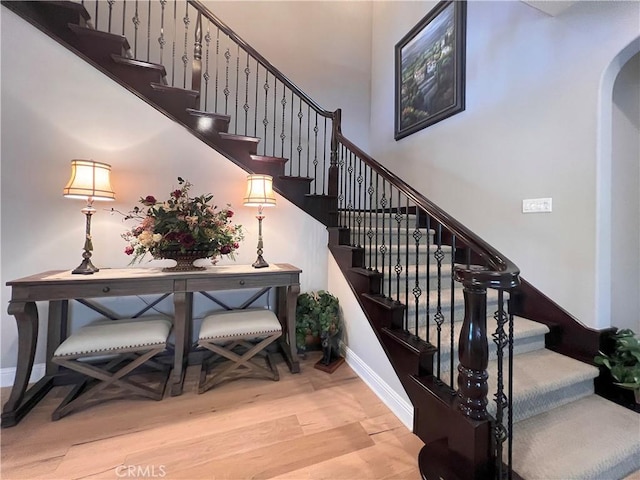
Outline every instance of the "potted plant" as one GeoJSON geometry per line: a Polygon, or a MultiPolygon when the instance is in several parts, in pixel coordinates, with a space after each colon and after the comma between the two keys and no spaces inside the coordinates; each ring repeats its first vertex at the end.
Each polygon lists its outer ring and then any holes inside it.
{"type": "Polygon", "coordinates": [[[302,353],[316,345],[322,345],[323,357],[319,363],[327,367],[337,361],[343,361],[338,352],[338,344],[341,331],[341,327],[338,298],[325,291],[321,290],[316,292],[303,293],[298,296],[296,311],[296,339],[298,348],[302,353]]]}
{"type": "Polygon", "coordinates": [[[608,355],[602,352],[594,358],[594,362],[598,365],[602,365],[609,369],[612,377],[617,381],[613,383],[621,388],[633,390],[636,404],[640,404],[640,343],[637,336],[631,329],[623,329],[618,331],[611,337],[615,341],[614,350],[608,355]]]}

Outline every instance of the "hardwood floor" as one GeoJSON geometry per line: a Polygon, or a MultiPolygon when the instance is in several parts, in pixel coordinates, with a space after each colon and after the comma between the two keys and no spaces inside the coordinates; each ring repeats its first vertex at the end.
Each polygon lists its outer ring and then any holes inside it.
{"type": "MultiPolygon", "coordinates": [[[[56,387],[18,426],[1,430],[1,479],[110,479],[133,478],[199,479],[342,479],[346,480],[385,479],[419,479],[417,456],[422,444],[345,364],[331,375],[312,368],[321,355],[314,351],[303,363],[301,374],[291,375],[284,363],[278,363],[281,381],[243,379],[221,385],[201,395],[196,394],[198,368],[189,367],[185,383],[185,393],[178,397],[167,397],[159,402],[131,397],[101,403],[73,413],[57,422],[50,422],[50,415],[70,387],[56,387]]],[[[9,389],[3,389],[2,396],[6,400],[9,389]]]]}

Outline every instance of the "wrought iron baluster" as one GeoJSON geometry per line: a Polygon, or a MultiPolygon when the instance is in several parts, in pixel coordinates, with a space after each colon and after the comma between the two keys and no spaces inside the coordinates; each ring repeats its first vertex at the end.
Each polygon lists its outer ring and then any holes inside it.
{"type": "Polygon", "coordinates": [[[147,29],[147,62],[151,61],[150,60],[150,49],[151,27],[151,0],[148,0],[148,8],[147,29]]]}
{"type": "Polygon", "coordinates": [[[310,154],[310,128],[311,120],[310,111],[310,107],[307,103],[307,134],[306,138],[307,142],[306,167],[306,177],[309,177],[310,168],[309,164],[310,154]]]}
{"type": "Polygon", "coordinates": [[[431,248],[432,244],[431,227],[431,218],[428,213],[424,212],[426,219],[427,237],[426,260],[426,298],[425,296],[426,303],[425,307],[426,329],[426,341],[430,343],[430,322],[431,320],[430,315],[431,301],[430,303],[431,291],[431,248]]]}
{"type": "Polygon", "coordinates": [[[259,79],[259,74],[260,66],[258,60],[256,60],[256,76],[255,93],[254,126],[254,136],[257,137],[257,126],[258,108],[259,104],[258,103],[259,79]]]}
{"type": "Polygon", "coordinates": [[[382,178],[382,196],[380,200],[381,214],[382,222],[381,220],[382,235],[380,249],[381,258],[380,265],[380,271],[382,275],[381,282],[381,294],[386,297],[385,290],[385,283],[384,279],[385,273],[385,256],[387,251],[387,247],[385,241],[386,231],[385,227],[386,213],[386,207],[388,203],[386,196],[386,180],[382,178]]]}
{"type": "MultiPolygon", "coordinates": [[[[325,186],[327,183],[327,181],[325,181],[324,177],[327,173],[326,157],[327,149],[327,119],[325,116],[324,121],[324,137],[323,160],[323,172],[322,191],[322,195],[325,195],[325,186]]],[[[327,191],[328,189],[328,184],[327,186],[327,191]]]]}
{"type": "Polygon", "coordinates": [[[281,143],[281,149],[280,156],[285,159],[284,148],[286,138],[285,129],[285,115],[287,102],[286,97],[286,87],[283,83],[283,93],[281,101],[282,109],[282,121],[280,137],[281,143]]]}
{"type": "Polygon", "coordinates": [[[368,202],[367,206],[369,222],[368,225],[367,236],[369,240],[368,251],[368,259],[367,266],[368,270],[373,270],[373,238],[375,235],[373,228],[373,214],[375,210],[373,206],[374,204],[373,199],[373,195],[375,191],[373,184],[373,170],[369,167],[366,169],[369,173],[369,181],[367,191],[368,197],[368,202]]]}
{"type": "Polygon", "coordinates": [[[456,246],[456,235],[452,233],[451,246],[451,256],[450,285],[451,295],[450,304],[450,357],[450,385],[452,389],[454,386],[454,361],[455,323],[455,280],[453,275],[456,246]]]}
{"type": "Polygon", "coordinates": [[[356,246],[354,240],[354,226],[352,221],[353,207],[353,154],[349,149],[348,151],[349,157],[347,171],[348,175],[347,188],[346,192],[347,196],[347,214],[348,222],[347,224],[350,231],[350,243],[352,246],[356,246]]]}
{"type": "MultiPolygon", "coordinates": [[[[99,1],[96,1],[95,4],[95,13],[94,17],[95,27],[96,30],[99,30],[98,14],[99,10],[99,1]]],[[[136,2],[137,4],[137,1],[136,2]]]]}
{"type": "Polygon", "coordinates": [[[293,149],[294,127],[294,93],[292,90],[291,95],[291,111],[290,120],[289,153],[289,160],[288,165],[289,171],[289,175],[292,176],[293,160],[293,149]]]}
{"type": "Polygon", "coordinates": [[[216,39],[215,65],[215,82],[214,105],[214,111],[218,113],[218,103],[219,81],[219,68],[220,46],[220,30],[221,29],[217,28],[216,39]]]}
{"type": "Polygon", "coordinates": [[[185,27],[184,44],[184,52],[182,57],[183,67],[183,88],[186,88],[186,81],[187,67],[189,59],[188,54],[188,28],[190,21],[188,14],[188,2],[185,6],[185,15],[183,18],[183,22],[185,27]]]}
{"type": "MultiPolygon", "coordinates": [[[[414,286],[411,293],[414,295],[415,303],[415,317],[414,319],[416,336],[418,335],[419,329],[419,303],[422,292],[419,281],[420,249],[420,241],[423,233],[420,230],[420,210],[416,208],[416,215],[413,236],[415,243],[415,279],[414,286]]],[[[427,339],[428,337],[428,329],[427,331],[427,339]]]]}
{"type": "Polygon", "coordinates": [[[205,82],[204,105],[204,110],[206,111],[208,107],[208,91],[210,76],[209,71],[210,49],[211,40],[210,27],[210,22],[208,22],[207,28],[207,32],[205,36],[206,51],[205,56],[205,73],[203,74],[203,78],[205,82]]]}
{"type": "Polygon", "coordinates": [[[112,17],[113,6],[115,2],[115,0],[109,0],[107,1],[108,5],[108,32],[111,33],[111,29],[112,17]]]}
{"type": "MultiPolygon", "coordinates": [[[[228,103],[230,91],[229,86],[229,77],[230,61],[231,55],[229,47],[227,47],[224,54],[225,62],[225,85],[223,90],[224,98],[224,111],[225,115],[228,115],[228,103]]],[[[234,132],[235,134],[235,129],[234,132]]]]}
{"type": "Polygon", "coordinates": [[[497,325],[496,331],[492,334],[493,340],[496,345],[497,365],[497,390],[494,395],[494,399],[496,404],[496,412],[494,429],[494,437],[496,452],[496,470],[498,479],[503,479],[503,445],[507,437],[507,432],[504,425],[504,410],[508,407],[507,400],[504,390],[504,349],[508,342],[508,339],[504,327],[508,320],[503,308],[503,290],[498,290],[498,309],[494,315],[497,325]]]}
{"type": "Polygon", "coordinates": [[[436,250],[434,254],[437,264],[437,297],[436,312],[434,317],[437,327],[437,346],[438,350],[437,357],[437,378],[441,379],[441,345],[442,325],[444,321],[444,316],[442,312],[442,261],[444,258],[444,253],[442,249],[442,224],[438,223],[437,231],[436,250]]]}
{"type": "Polygon", "coordinates": [[[123,6],[122,25],[122,35],[125,36],[125,28],[126,10],[126,0],[123,0],[123,6]]]}
{"type": "Polygon", "coordinates": [[[319,130],[318,125],[318,114],[316,111],[315,116],[315,124],[313,129],[314,133],[314,157],[313,161],[314,173],[313,177],[314,179],[314,185],[313,194],[317,194],[317,174],[318,158],[317,154],[318,150],[318,134],[319,130]]]}
{"type": "Polygon", "coordinates": [[[296,149],[298,154],[298,176],[300,176],[301,168],[301,154],[303,150],[302,143],[302,120],[304,117],[302,110],[302,100],[303,99],[299,98],[299,102],[298,121],[299,119],[298,128],[298,144],[296,149]]]}
{"type": "Polygon", "coordinates": [[[362,174],[362,165],[363,163],[361,158],[357,157],[358,161],[358,175],[356,179],[358,186],[357,203],[356,210],[357,214],[356,218],[357,228],[357,243],[359,247],[361,247],[366,244],[363,239],[362,224],[363,219],[362,216],[363,214],[361,196],[362,198],[362,185],[364,180],[362,174]]]}
{"type": "Polygon", "coordinates": [[[239,87],[240,69],[239,64],[240,66],[240,47],[241,46],[237,45],[236,52],[236,72],[235,95],[235,104],[234,133],[238,133],[238,129],[237,125],[238,121],[238,101],[239,87]]]}
{"type": "Polygon", "coordinates": [[[263,147],[263,155],[267,156],[266,148],[267,130],[269,122],[268,117],[268,94],[270,86],[269,85],[269,71],[265,69],[265,83],[263,87],[265,92],[264,99],[264,116],[263,121],[264,131],[264,135],[263,137],[265,141],[263,147]]]}
{"type": "MultiPolygon", "coordinates": [[[[404,235],[405,241],[405,259],[404,263],[405,267],[405,298],[404,303],[407,308],[405,310],[405,322],[404,327],[407,331],[409,327],[409,313],[408,309],[409,305],[409,238],[409,229],[410,205],[409,198],[405,196],[406,200],[405,230],[404,235]]],[[[417,335],[417,330],[413,333],[417,335]]]]}
{"type": "Polygon", "coordinates": [[[508,394],[507,404],[508,406],[507,423],[508,445],[508,480],[512,480],[513,476],[513,397],[513,368],[514,346],[514,320],[511,305],[511,298],[507,301],[508,311],[508,319],[509,323],[508,330],[508,394]]]}
{"type": "Polygon", "coordinates": [[[277,117],[277,107],[276,109],[277,101],[277,86],[278,82],[275,78],[274,84],[273,107],[273,111],[272,144],[272,156],[275,157],[276,155],[276,139],[277,117]]]}
{"type": "Polygon", "coordinates": [[[160,36],[158,37],[159,49],[160,50],[159,63],[162,64],[163,62],[163,56],[164,46],[166,43],[164,31],[165,11],[166,0],[160,0],[161,10],[161,15],[160,36]]]}
{"type": "MultiPolygon", "coordinates": [[[[173,21],[174,32],[173,36],[172,45],[172,69],[171,86],[175,86],[175,69],[176,49],[177,27],[177,2],[174,2],[173,21]]],[[[136,5],[138,1],[136,0],[136,5]]]]}
{"type": "Polygon", "coordinates": [[[396,276],[396,302],[400,303],[401,294],[400,281],[404,269],[401,260],[401,250],[402,239],[401,228],[403,217],[401,209],[401,193],[398,189],[397,196],[397,204],[395,216],[397,237],[397,246],[396,251],[397,253],[396,264],[394,268],[396,276]]]}
{"type": "Polygon", "coordinates": [[[388,212],[389,220],[388,218],[389,226],[388,230],[389,232],[389,243],[388,247],[389,255],[387,278],[388,286],[389,298],[393,300],[392,287],[392,269],[391,265],[392,261],[393,243],[393,184],[389,183],[389,194],[388,198],[389,204],[388,212]]]}
{"type": "Polygon", "coordinates": [[[243,107],[244,112],[245,116],[244,127],[244,135],[248,135],[248,115],[250,108],[248,101],[249,95],[249,79],[251,71],[250,68],[249,59],[250,57],[248,52],[246,52],[246,65],[244,70],[245,78],[245,101],[243,107]]]}
{"type": "MultiPolygon", "coordinates": [[[[191,89],[200,93],[201,91],[201,82],[202,60],[202,14],[198,11],[196,19],[196,23],[194,31],[194,48],[192,66],[192,70],[191,89]]],[[[198,102],[202,102],[200,98],[198,102]]]]}
{"type": "MultiPolygon", "coordinates": [[[[132,18],[132,22],[134,26],[134,58],[137,58],[137,46],[138,32],[138,28],[140,23],[140,19],[138,13],[138,0],[135,0],[135,12],[132,18]]],[[[96,29],[98,28],[97,17],[97,1],[96,3],[96,19],[95,17],[96,25],[96,29]]]]}
{"type": "Polygon", "coordinates": [[[375,189],[375,210],[376,214],[375,219],[375,236],[374,234],[375,242],[375,253],[374,257],[375,261],[375,271],[379,273],[378,266],[378,239],[379,231],[378,227],[379,221],[379,217],[378,208],[380,204],[379,197],[379,174],[380,173],[376,172],[375,189]]]}
{"type": "Polygon", "coordinates": [[[338,199],[340,216],[339,220],[342,227],[346,227],[345,218],[345,213],[346,191],[345,184],[346,186],[345,162],[345,148],[342,144],[340,150],[340,155],[338,164],[339,170],[339,190],[338,199]]]}

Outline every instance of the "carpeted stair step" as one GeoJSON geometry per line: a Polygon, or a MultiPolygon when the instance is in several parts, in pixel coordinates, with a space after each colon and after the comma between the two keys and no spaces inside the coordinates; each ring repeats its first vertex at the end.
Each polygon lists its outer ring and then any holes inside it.
{"type": "Polygon", "coordinates": [[[514,424],[513,465],[514,471],[526,480],[585,479],[609,480],[620,479],[640,469],[640,415],[595,395],[588,395],[569,404],[551,409],[522,421],[514,424]]]}
{"type": "MultiPolygon", "coordinates": [[[[545,335],[549,332],[549,328],[543,324],[514,316],[514,355],[545,349],[545,335]]],[[[451,362],[451,322],[445,322],[441,327],[440,333],[441,345],[439,350],[441,371],[443,376],[450,370],[451,362]]],[[[489,346],[489,361],[496,360],[497,347],[491,335],[496,331],[496,322],[493,315],[487,317],[487,335],[489,346]]],[[[428,337],[426,326],[422,326],[418,331],[419,337],[427,341],[433,345],[437,345],[438,333],[437,325],[430,325],[428,337]]],[[[457,375],[458,353],[458,348],[460,332],[462,326],[462,322],[455,322],[453,326],[454,349],[453,354],[454,375],[457,375]]],[[[437,366],[434,362],[434,372],[437,366]]],[[[503,352],[507,353],[506,347],[503,352]]],[[[508,329],[507,324],[504,331],[508,329]]]]}
{"type": "MultiPolygon", "coordinates": [[[[599,370],[595,367],[578,361],[546,349],[542,349],[514,356],[513,410],[514,414],[514,423],[593,394],[594,390],[594,380],[599,374],[599,370]]],[[[488,366],[489,380],[489,392],[497,392],[497,361],[491,361],[488,366]]],[[[487,408],[491,415],[495,414],[496,409],[492,397],[487,408]]],[[[505,375],[505,394],[509,386],[505,375]]]]}

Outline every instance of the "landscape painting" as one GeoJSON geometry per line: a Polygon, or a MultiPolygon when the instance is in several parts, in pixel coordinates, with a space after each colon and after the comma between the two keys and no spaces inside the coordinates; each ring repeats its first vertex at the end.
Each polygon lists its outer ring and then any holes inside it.
{"type": "Polygon", "coordinates": [[[395,52],[396,71],[395,114],[395,139],[397,140],[464,110],[464,76],[465,58],[466,2],[460,1],[442,1],[431,11],[396,45],[395,52]]]}

